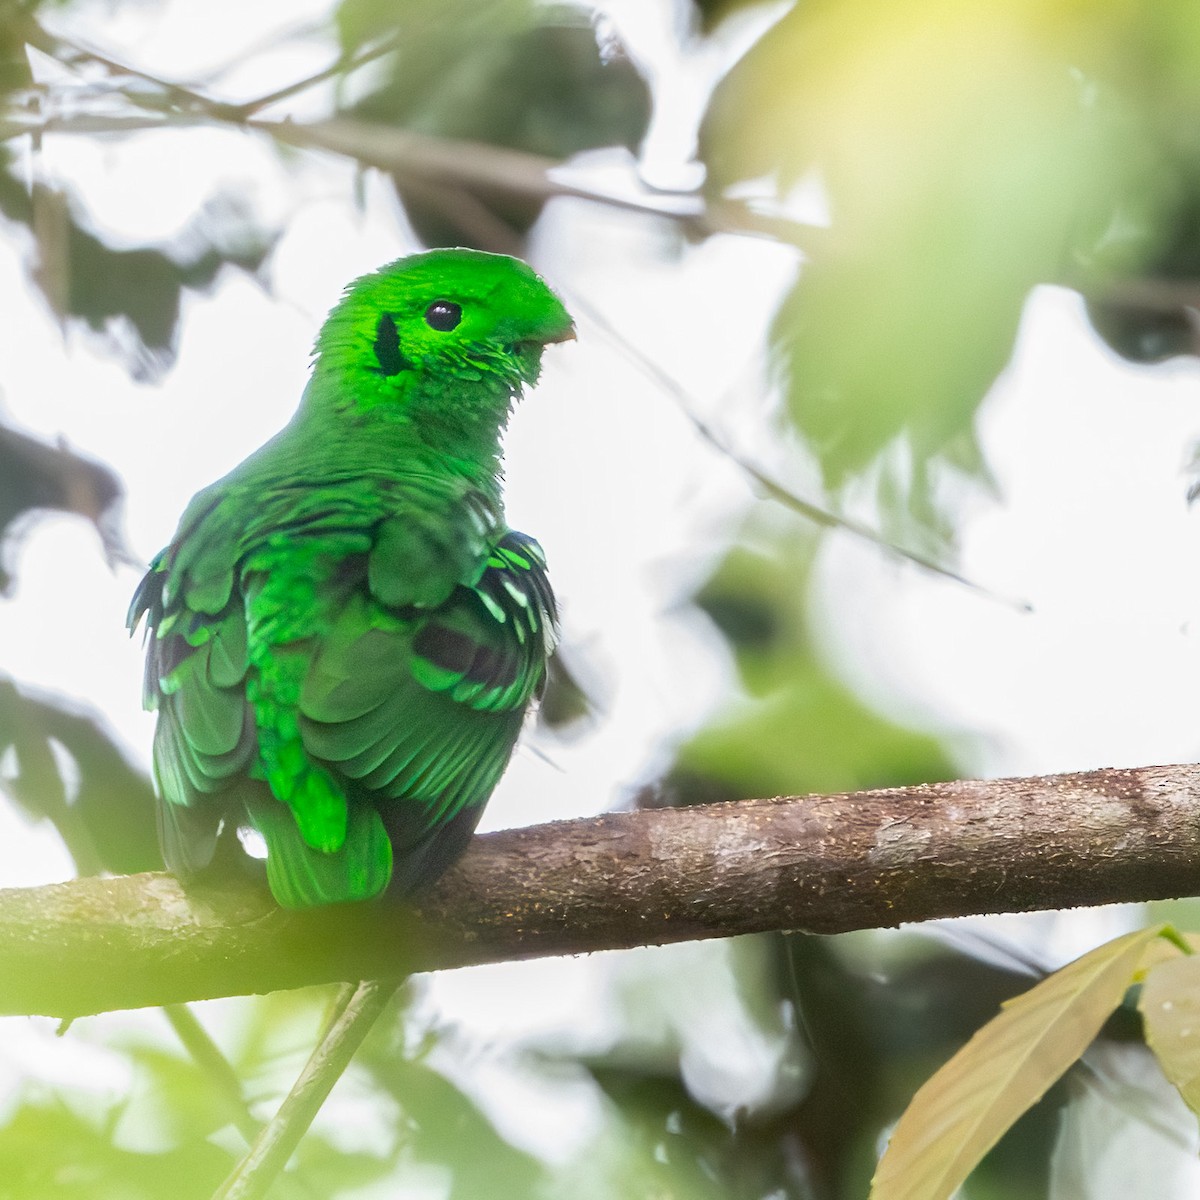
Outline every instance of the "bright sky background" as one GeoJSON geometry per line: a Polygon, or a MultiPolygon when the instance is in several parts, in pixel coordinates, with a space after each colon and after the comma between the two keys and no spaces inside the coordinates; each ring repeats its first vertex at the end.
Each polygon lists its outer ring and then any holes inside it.
{"type": "MultiPolygon", "coordinates": [[[[1025,616],[838,535],[823,551],[817,582],[823,650],[884,711],[921,728],[955,731],[963,774],[1017,774],[1188,760],[1200,757],[1200,515],[1187,509],[1185,464],[1200,430],[1200,368],[1189,362],[1149,371],[1124,365],[1093,338],[1074,295],[1046,288],[1031,297],[1014,361],[986,403],[980,429],[1001,498],[974,497],[961,527],[963,572],[1035,607],[1025,616]]],[[[235,464],[287,420],[304,385],[310,340],[345,281],[415,247],[386,181],[367,172],[355,210],[356,171],[332,157],[305,155],[300,169],[285,168],[260,140],[227,130],[193,130],[108,142],[47,137],[36,171],[78,186],[112,237],[171,236],[222,181],[268,216],[291,215],[270,265],[270,292],[230,272],[211,295],[187,299],[178,364],[156,387],[138,385],[75,330],[64,336],[27,281],[31,246],[7,228],[0,242],[2,405],[13,423],[111,463],[127,483],[126,525],[134,552],[147,558],[168,539],[189,496],[235,464]]],[[[598,687],[601,714],[589,736],[520,753],[484,818],[486,828],[592,813],[620,805],[671,745],[702,721],[733,683],[725,651],[682,601],[720,555],[751,492],[736,470],[702,443],[675,406],[582,320],[579,343],[549,349],[543,383],[518,411],[508,441],[509,519],[543,542],[565,611],[565,631],[598,687]]],[[[797,1064],[741,1013],[726,960],[755,950],[733,943],[451,973],[426,985],[427,1019],[461,1021],[466,1041],[492,1048],[441,1064],[460,1084],[486,1096],[503,1133],[528,1140],[531,1122],[506,1120],[503,1097],[524,1086],[551,1112],[535,1148],[563,1155],[598,1128],[600,1103],[584,1081],[534,1077],[513,1067],[510,1047],[524,1039],[605,1045],[615,1034],[612,1000],[636,978],[661,1007],[640,1019],[679,1030],[689,1079],[699,1095],[763,1097],[797,1064]]],[[[696,407],[760,462],[778,457],[759,421],[767,397],[760,336],[796,264],[785,250],[724,236],[654,266],[660,230],[577,202],[554,202],[537,234],[534,263],[563,292],[583,296],[690,391],[696,407]],[[737,380],[744,384],[733,406],[714,408],[737,380]]],[[[0,607],[0,665],[17,678],[100,709],[139,762],[148,763],[152,720],[140,711],[141,648],[122,629],[136,571],[106,567],[94,533],[80,521],[52,517],[39,524],[18,561],[16,593],[0,607]]],[[[225,60],[229,27],[251,44],[270,37],[285,6],[179,0],[163,7],[98,7],[93,28],[73,31],[171,77],[192,78],[225,60]]],[[[125,1086],[126,1058],[103,1048],[115,1031],[164,1029],[157,1014],[125,1014],[80,1023],[66,1041],[51,1039],[47,1022],[0,1020],[0,1087],[28,1075],[106,1090],[125,1086]]],[[[72,873],[56,838],[0,806],[0,886],[36,885],[72,873]]],[[[250,96],[319,68],[329,59],[319,45],[280,46],[229,89],[250,96]]],[[[665,116],[653,135],[659,173],[686,169],[687,108],[665,116]]],[[[1055,925],[1063,958],[1115,931],[1116,916],[1055,925]]],[[[639,27],[626,4],[612,8],[643,58],[667,53],[650,17],[639,27]]],[[[232,1028],[240,1001],[201,1006],[206,1021],[232,1028]]],[[[288,25],[323,16],[326,4],[287,5],[288,25]]],[[[1164,1150],[1162,1171],[1184,1169],[1164,1150]]]]}

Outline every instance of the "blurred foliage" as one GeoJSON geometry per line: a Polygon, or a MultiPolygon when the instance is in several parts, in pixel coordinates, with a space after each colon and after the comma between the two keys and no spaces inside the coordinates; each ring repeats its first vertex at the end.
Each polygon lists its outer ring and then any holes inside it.
{"type": "Polygon", "coordinates": [[[26,13],[36,8],[37,4],[23,3],[19,0],[0,0],[0,96],[26,88],[33,82],[26,48],[25,33],[28,25],[26,13]]]}
{"type": "Polygon", "coordinates": [[[711,35],[724,20],[739,13],[752,11],[759,6],[759,0],[691,0],[691,5],[695,12],[700,31],[705,34],[711,35]]]}
{"type": "Polygon", "coordinates": [[[74,513],[90,521],[96,527],[109,560],[126,556],[117,518],[122,491],[120,481],[109,468],[73,453],[64,445],[51,446],[0,422],[0,595],[11,586],[14,560],[21,539],[40,513],[51,511],[74,513]]]}
{"type": "Polygon", "coordinates": [[[644,1194],[692,1200],[758,1200],[766,1195],[784,1200],[803,1200],[808,1194],[788,1124],[775,1113],[747,1114],[730,1125],[695,1101],[677,1074],[657,1074],[637,1067],[611,1068],[595,1065],[592,1074],[621,1115],[626,1146],[623,1187],[614,1194],[644,1194]]]}
{"type": "Polygon", "coordinates": [[[9,221],[28,226],[37,244],[37,262],[32,276],[59,320],[78,319],[101,338],[100,344],[125,361],[134,377],[149,382],[166,370],[174,360],[182,294],[187,290],[208,290],[226,265],[254,273],[262,267],[275,237],[257,228],[235,198],[218,196],[200,208],[191,226],[165,246],[112,247],[89,228],[89,217],[70,194],[38,184],[27,186],[10,169],[0,169],[0,213],[9,221]]]}
{"type": "Polygon", "coordinates": [[[560,646],[551,654],[544,690],[536,712],[539,725],[559,733],[576,732],[582,728],[593,712],[593,699],[588,688],[577,677],[568,661],[569,653],[560,646]]]}
{"type": "MultiPolygon", "coordinates": [[[[382,1038],[384,1050],[367,1047],[361,1062],[381,1091],[391,1097],[401,1110],[398,1133],[402,1160],[409,1169],[423,1165],[448,1174],[447,1200],[472,1200],[480,1195],[493,1196],[500,1200],[517,1200],[535,1193],[545,1182],[547,1171],[535,1156],[519,1150],[500,1136],[488,1118],[461,1089],[426,1063],[420,1055],[407,1055],[394,1030],[382,1038]]],[[[424,1049],[432,1049],[432,1040],[424,1049]]]]}
{"type": "Polygon", "coordinates": [[[162,859],[158,849],[153,794],[149,779],[131,764],[96,715],[74,710],[64,702],[28,695],[0,674],[0,787],[30,819],[50,821],[57,829],[81,874],[122,873],[161,869],[162,859]]]}
{"type": "Polygon", "coordinates": [[[708,614],[734,653],[742,693],[678,751],[672,776],[665,783],[666,794],[696,800],[852,791],[953,778],[956,770],[936,738],[904,727],[871,709],[836,677],[829,657],[822,652],[807,600],[818,537],[792,523],[779,532],[769,524],[750,521],[736,544],[698,594],[695,602],[708,614]]]}
{"type": "Polygon", "coordinates": [[[96,1121],[74,1111],[62,1097],[29,1097],[15,1110],[0,1131],[0,1169],[4,1196],[13,1200],[41,1200],[51,1196],[65,1200],[92,1200],[100,1196],[123,1200],[160,1200],[166,1193],[183,1200],[207,1200],[221,1177],[222,1151],[199,1138],[169,1153],[150,1153],[124,1149],[114,1143],[111,1120],[118,1112],[96,1121]]]}
{"type": "MultiPolygon", "coordinates": [[[[132,1074],[128,1089],[108,1086],[98,1093],[38,1086],[18,1096],[11,1115],[0,1128],[0,1195],[7,1200],[45,1200],[51,1196],[158,1200],[167,1195],[185,1200],[208,1200],[246,1148],[225,1094],[193,1059],[157,1047],[143,1034],[126,1038],[122,1049],[132,1074]]],[[[310,989],[246,1001],[240,1040],[229,1057],[250,1096],[265,1085],[273,1092],[298,1071],[328,1007],[328,989],[310,989]]],[[[297,1156],[299,1171],[281,1176],[271,1191],[272,1200],[304,1200],[342,1194],[342,1190],[386,1180],[395,1166],[395,1154],[384,1146],[373,1152],[350,1149],[319,1129],[309,1134],[297,1156]]],[[[76,1025],[65,1037],[83,1036],[76,1025]]]]}
{"type": "Polygon", "coordinates": [[[936,0],[897,5],[878,0],[854,5],[820,0],[795,6],[719,84],[706,117],[702,145],[712,194],[765,177],[784,208],[800,183],[822,191],[830,227],[796,233],[808,261],[771,331],[792,420],[810,442],[833,486],[862,471],[900,434],[917,490],[926,485],[927,461],[972,431],[975,409],[1009,355],[1025,296],[1038,283],[1059,283],[1082,289],[1102,315],[1097,328],[1122,354],[1148,362],[1193,348],[1182,303],[1125,296],[1114,286],[1127,279],[1194,278],[1200,144],[1196,139],[1200,14],[1185,0],[1154,5],[989,0],[967,6],[936,0]]]}
{"type": "MultiPolygon", "coordinates": [[[[630,64],[619,56],[603,59],[585,13],[578,9],[513,0],[483,5],[466,0],[409,2],[398,25],[396,5],[375,0],[345,0],[338,11],[343,47],[348,53],[377,37],[402,32],[402,42],[388,58],[382,82],[356,103],[352,111],[369,120],[442,138],[481,143],[532,153],[557,162],[594,147],[621,145],[634,152],[646,130],[651,108],[646,85],[630,64]]],[[[468,245],[494,251],[521,253],[523,239],[543,208],[546,197],[493,188],[392,177],[410,220],[426,245],[468,245]]]]}
{"type": "MultiPolygon", "coordinates": [[[[894,955],[882,970],[867,938],[791,935],[775,939],[778,948],[781,992],[794,1004],[814,1065],[810,1088],[787,1116],[788,1128],[802,1150],[814,1198],[865,1197],[881,1138],[920,1084],[994,1014],[1002,1002],[1026,990],[1033,981],[1017,968],[987,963],[934,943],[910,939],[906,952],[894,955]]],[[[1022,1120],[985,1161],[972,1180],[1001,1196],[1022,1197],[1043,1194],[1049,1154],[1058,1122],[1059,1093],[1053,1093],[1022,1120]]]]}

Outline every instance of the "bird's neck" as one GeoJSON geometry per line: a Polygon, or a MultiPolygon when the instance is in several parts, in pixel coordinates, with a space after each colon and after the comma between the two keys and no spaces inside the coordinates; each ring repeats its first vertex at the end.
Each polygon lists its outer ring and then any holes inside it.
{"type": "Polygon", "coordinates": [[[499,500],[502,475],[502,435],[516,393],[490,379],[458,382],[454,390],[433,389],[418,376],[408,380],[400,395],[353,386],[317,374],[312,378],[289,430],[320,446],[322,458],[330,464],[386,470],[447,471],[460,476],[499,500]]]}

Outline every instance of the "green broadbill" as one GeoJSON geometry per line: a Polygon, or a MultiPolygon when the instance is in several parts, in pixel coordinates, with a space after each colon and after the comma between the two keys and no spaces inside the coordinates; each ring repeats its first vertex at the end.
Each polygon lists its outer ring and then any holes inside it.
{"type": "Polygon", "coordinates": [[[459,249],[408,256],[350,284],[317,336],[311,378],[295,417],[279,434],[189,504],[172,543],[154,559],[130,606],[130,629],[149,618],[145,703],[159,712],[154,749],[163,854],[170,868],[186,877],[212,862],[221,829],[250,825],[266,840],[269,885],[280,904],[293,908],[370,898],[389,886],[406,893],[431,881],[463,850],[512,752],[526,711],[542,687],[555,635],[555,605],[538,544],[504,524],[500,438],[514,399],[539,376],[543,347],[575,336],[563,304],[528,266],[512,258],[459,249]]]}

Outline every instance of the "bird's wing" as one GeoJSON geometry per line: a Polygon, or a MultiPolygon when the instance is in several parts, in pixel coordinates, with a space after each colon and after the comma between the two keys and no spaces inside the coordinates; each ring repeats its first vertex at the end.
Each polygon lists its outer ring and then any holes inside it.
{"type": "MultiPolygon", "coordinates": [[[[555,637],[555,608],[540,547],[525,535],[509,532],[494,546],[473,582],[458,584],[444,601],[431,608],[389,606],[379,598],[396,594],[404,586],[380,566],[371,575],[369,589],[353,594],[315,654],[300,699],[301,731],[306,751],[346,781],[352,810],[367,801],[379,814],[392,842],[397,889],[410,890],[436,874],[470,836],[482,807],[502,774],[518,735],[526,708],[544,683],[547,658],[555,637]]],[[[310,852],[300,844],[284,857],[296,859],[294,885],[303,888],[310,852]]]]}
{"type": "Polygon", "coordinates": [[[229,594],[217,612],[205,613],[190,607],[183,591],[172,589],[169,557],[166,552],[155,560],[136,592],[128,615],[131,632],[145,616],[149,627],[143,702],[159,714],[154,743],[154,765],[160,793],[159,820],[164,856],[170,868],[187,875],[211,862],[221,822],[233,798],[227,794],[247,774],[255,757],[256,741],[253,717],[245,696],[247,665],[246,623],[239,596],[229,594]],[[222,802],[212,802],[217,793],[223,794],[222,802]]]}
{"type": "MultiPolygon", "coordinates": [[[[160,840],[167,865],[181,875],[193,874],[211,863],[223,819],[241,820],[248,795],[264,792],[262,783],[251,777],[258,755],[257,730],[246,687],[249,668],[247,612],[239,574],[248,548],[262,543],[266,530],[288,529],[289,518],[297,533],[319,533],[326,527],[372,519],[329,503],[325,490],[285,483],[260,484],[250,492],[224,480],[198,493],[184,514],[173,542],[157,556],[133,597],[128,617],[131,633],[145,618],[148,638],[143,704],[159,713],[154,742],[154,768],[158,784],[160,840]]],[[[370,548],[370,537],[362,535],[362,550],[370,548]]]]}

